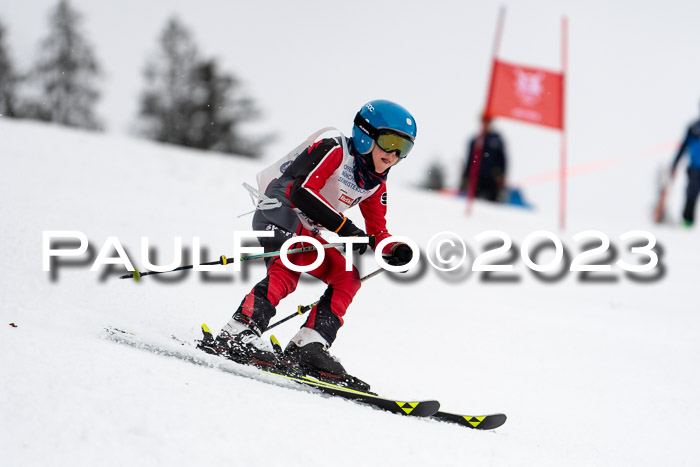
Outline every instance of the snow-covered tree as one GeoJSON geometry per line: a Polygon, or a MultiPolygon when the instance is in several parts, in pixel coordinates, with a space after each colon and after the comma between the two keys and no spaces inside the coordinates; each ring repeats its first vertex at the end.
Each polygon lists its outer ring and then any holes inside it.
{"type": "Polygon", "coordinates": [[[239,94],[240,83],[231,75],[221,72],[215,60],[211,59],[199,64],[194,71],[193,79],[194,87],[194,104],[191,119],[192,127],[195,131],[192,135],[194,146],[229,153],[244,155],[252,157],[259,155],[260,142],[256,142],[242,136],[240,130],[240,124],[257,117],[259,113],[251,99],[239,94]]]}
{"type": "Polygon", "coordinates": [[[160,38],[158,51],[147,63],[144,71],[146,86],[141,98],[140,107],[143,135],[159,141],[187,146],[188,118],[192,105],[191,95],[193,87],[191,81],[192,70],[196,67],[198,53],[190,32],[175,18],[171,18],[168,22],[160,38]]]}
{"type": "Polygon", "coordinates": [[[141,98],[140,113],[143,135],[164,142],[255,157],[259,154],[261,143],[248,140],[240,135],[239,124],[259,116],[250,98],[234,95],[241,85],[232,75],[221,72],[215,59],[202,60],[189,30],[175,18],[170,18],[160,38],[158,51],[147,63],[145,70],[146,86],[141,98]]]}
{"type": "Polygon", "coordinates": [[[80,14],[65,0],[61,0],[50,13],[48,34],[42,41],[38,59],[30,75],[31,81],[35,83],[37,96],[32,99],[25,112],[30,117],[70,126],[93,129],[99,129],[101,125],[96,117],[94,109],[100,95],[95,83],[101,71],[91,46],[79,30],[81,19],[80,14]]]}
{"type": "Polygon", "coordinates": [[[6,31],[4,25],[0,22],[0,116],[5,117],[12,117],[16,116],[16,111],[17,99],[16,88],[18,77],[14,68],[6,43],[5,35],[6,31]]]}

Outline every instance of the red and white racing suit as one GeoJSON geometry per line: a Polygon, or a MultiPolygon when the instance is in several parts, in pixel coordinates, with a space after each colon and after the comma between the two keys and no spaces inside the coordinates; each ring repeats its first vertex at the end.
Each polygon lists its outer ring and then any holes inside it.
{"type": "MultiPolygon", "coordinates": [[[[346,220],[343,212],[358,204],[365,221],[366,233],[375,236],[377,244],[390,235],[387,231],[385,217],[387,211],[385,177],[378,179],[379,183],[369,189],[361,188],[355,180],[355,157],[365,157],[346,152],[339,138],[321,140],[304,150],[265,191],[266,196],[281,200],[282,206],[274,209],[256,211],[252,226],[256,230],[269,230],[274,232],[274,237],[259,239],[266,252],[279,250],[283,242],[294,235],[313,236],[322,243],[327,243],[319,234],[322,228],[336,233],[346,220]]],[[[304,326],[314,329],[330,344],[334,341],[348,307],[360,287],[360,277],[356,268],[346,272],[346,259],[336,248],[324,249],[325,259],[321,265],[308,273],[327,284],[327,288],[317,304],[312,308],[304,326]]],[[[252,289],[243,300],[236,315],[263,331],[273,316],[280,301],[295,290],[301,273],[289,270],[277,256],[267,262],[267,276],[252,289]]],[[[318,252],[313,251],[289,256],[295,265],[308,265],[315,262],[318,252]]],[[[293,249],[302,244],[294,244],[293,249]]]]}

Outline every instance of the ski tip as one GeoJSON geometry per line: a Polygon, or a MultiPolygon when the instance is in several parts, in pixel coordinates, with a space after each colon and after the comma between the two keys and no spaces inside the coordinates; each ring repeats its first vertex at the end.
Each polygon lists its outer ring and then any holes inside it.
{"type": "Polygon", "coordinates": [[[207,325],[206,323],[202,323],[201,328],[203,333],[211,334],[213,335],[211,331],[207,325]]]}
{"type": "Polygon", "coordinates": [[[493,415],[485,416],[482,420],[478,420],[483,417],[473,417],[477,420],[468,420],[466,421],[476,429],[483,430],[491,430],[500,427],[506,423],[507,417],[505,414],[491,414],[493,415]]]}
{"type": "Polygon", "coordinates": [[[436,419],[465,426],[469,428],[480,430],[491,430],[499,427],[506,423],[507,417],[505,414],[501,413],[477,416],[457,414],[439,411],[431,417],[436,419]]]}
{"type": "Polygon", "coordinates": [[[133,275],[134,280],[139,283],[141,276],[138,270],[136,269],[135,268],[133,275]]]}

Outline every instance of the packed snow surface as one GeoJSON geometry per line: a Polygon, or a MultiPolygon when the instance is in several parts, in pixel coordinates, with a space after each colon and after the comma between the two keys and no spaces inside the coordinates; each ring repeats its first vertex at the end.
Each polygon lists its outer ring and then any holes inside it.
{"type": "MultiPolygon", "coordinates": [[[[700,323],[696,295],[699,260],[696,231],[650,223],[651,183],[658,158],[637,158],[633,169],[639,175],[616,194],[607,183],[630,170],[629,161],[572,178],[569,219],[565,232],[557,228],[555,181],[534,186],[525,193],[537,208],[533,211],[478,202],[467,217],[463,200],[418,190],[390,175],[388,227],[392,233],[412,237],[425,253],[431,236],[451,231],[468,244],[467,267],[497,237],[475,240],[480,233],[499,229],[514,241],[510,252],[487,263],[513,263],[515,271],[489,274],[467,270],[438,273],[423,254],[418,272],[379,275],[362,284],[332,350],[349,371],[372,383],[374,391],[402,399],[437,398],[445,410],[470,414],[507,412],[508,423],[493,432],[479,432],[448,424],[393,415],[341,400],[271,385],[105,340],[103,328],[112,325],[152,339],[196,339],[201,322],[216,330],[227,321],[249,289],[265,274],[262,262],[222,273],[188,272],[143,278],[139,283],[119,279],[123,266],[90,268],[106,243],[106,256],[116,256],[115,241],[122,245],[137,268],[143,268],[141,237],[149,237],[152,263],[163,264],[173,261],[175,237],[181,237],[186,264],[190,264],[194,236],[200,239],[203,261],[232,255],[234,231],[250,230],[251,202],[241,183],[253,183],[261,163],[116,136],[75,131],[37,123],[2,120],[0,124],[0,220],[0,286],[0,465],[322,465],[539,465],[696,465],[700,452],[696,439],[700,430],[700,323]],[[527,235],[545,229],[562,241],[568,262],[594,239],[572,240],[579,231],[598,230],[610,239],[611,248],[586,262],[612,265],[611,272],[586,274],[557,269],[538,277],[519,255],[527,235]],[[42,233],[49,231],[80,231],[90,240],[87,253],[75,258],[59,258],[50,272],[42,271],[42,233]],[[659,263],[650,273],[628,274],[614,263],[620,258],[633,265],[648,262],[619,236],[635,229],[649,232],[656,238],[659,263]]],[[[278,319],[319,298],[324,285],[307,278],[278,308],[278,319]]],[[[303,322],[296,318],[274,330],[283,346],[303,322]]],[[[357,261],[363,275],[377,268],[375,260],[367,254],[357,261]]],[[[550,247],[532,257],[543,265],[555,255],[550,247]]],[[[410,171],[410,157],[391,172],[410,171]]],[[[676,218],[680,199],[669,200],[676,218]]]]}

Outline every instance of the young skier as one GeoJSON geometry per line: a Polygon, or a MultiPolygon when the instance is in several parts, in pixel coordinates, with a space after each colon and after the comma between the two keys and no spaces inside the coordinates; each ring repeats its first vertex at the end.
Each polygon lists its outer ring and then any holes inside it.
{"type": "MultiPolygon", "coordinates": [[[[352,248],[361,254],[390,235],[386,227],[387,197],[385,184],[390,168],[406,157],[412,148],[416,134],[416,124],[411,114],[402,106],[386,100],[375,100],[364,105],[355,117],[351,138],[340,137],[323,139],[310,145],[265,189],[265,196],[281,201],[281,207],[268,210],[256,210],[252,223],[254,230],[272,231],[275,236],[258,239],[266,251],[277,251],[287,239],[299,235],[314,237],[322,243],[327,243],[320,235],[321,229],[333,232],[342,237],[369,237],[369,243],[354,244],[352,248]],[[365,224],[365,231],[342,214],[354,205],[359,205],[365,224]]],[[[297,367],[304,373],[342,381],[352,379],[341,364],[327,351],[335,339],[347,309],[360,287],[360,277],[356,268],[346,272],[346,258],[335,248],[326,248],[323,264],[308,273],[328,284],[325,292],[311,310],[305,323],[284,350],[283,361],[297,367]]],[[[235,313],[216,338],[204,343],[204,350],[226,355],[239,363],[274,366],[279,363],[269,344],[261,338],[282,299],[295,290],[301,273],[293,271],[286,267],[278,256],[267,260],[267,275],[245,297],[235,313]]],[[[393,243],[383,253],[390,256],[387,263],[398,266],[407,264],[412,258],[412,249],[404,243],[393,243]]],[[[290,255],[289,260],[300,266],[311,265],[318,255],[316,251],[290,255]]]]}

